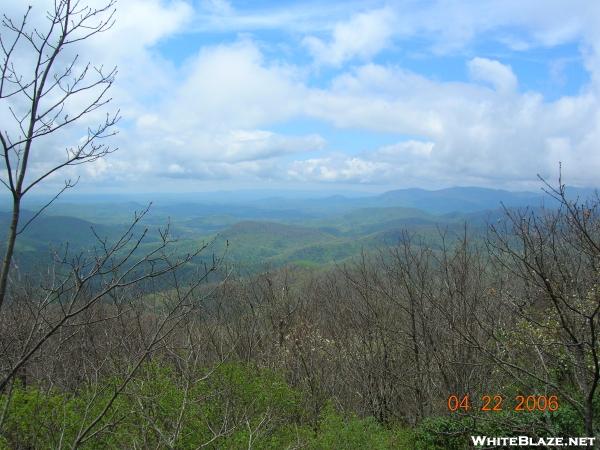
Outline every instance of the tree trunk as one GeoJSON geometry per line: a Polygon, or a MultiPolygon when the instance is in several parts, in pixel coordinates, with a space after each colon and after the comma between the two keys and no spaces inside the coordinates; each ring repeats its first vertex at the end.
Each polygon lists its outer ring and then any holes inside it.
{"type": "Polygon", "coordinates": [[[590,395],[586,400],[584,408],[584,423],[586,435],[590,437],[594,436],[594,426],[593,428],[594,418],[593,399],[590,395]]]}
{"type": "Polygon", "coordinates": [[[20,214],[20,199],[16,196],[13,201],[13,207],[11,223],[8,231],[5,256],[3,261],[0,276],[0,309],[1,309],[5,299],[7,289],[9,272],[14,250],[15,243],[17,235],[17,230],[20,214]]]}

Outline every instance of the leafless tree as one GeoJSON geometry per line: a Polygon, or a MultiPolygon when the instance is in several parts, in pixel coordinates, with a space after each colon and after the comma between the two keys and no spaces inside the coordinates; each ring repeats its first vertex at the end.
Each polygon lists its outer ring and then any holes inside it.
{"type": "Polygon", "coordinates": [[[22,198],[35,187],[61,169],[94,161],[115,150],[103,141],[115,133],[114,126],[120,118],[118,114],[107,114],[96,126],[88,127],[84,137],[72,145],[66,145],[64,156],[45,165],[39,170],[32,170],[32,162],[41,152],[48,137],[61,133],[80,121],[90,119],[112,100],[106,95],[115,78],[116,68],[108,69],[83,62],[78,54],[69,57],[71,47],[76,49],[78,43],[110,29],[113,24],[115,0],[110,0],[101,8],[94,8],[79,0],[55,0],[47,14],[44,30],[32,25],[32,6],[28,8],[20,20],[3,15],[0,32],[0,114],[6,117],[0,135],[4,166],[0,181],[12,197],[12,213],[0,275],[0,309],[5,301],[12,259],[17,238],[37,216],[63,192],[76,184],[77,180],[67,179],[58,193],[25,223],[20,223],[22,198]]]}
{"type": "MultiPolygon", "coordinates": [[[[5,391],[8,405],[15,378],[38,385],[54,386],[73,391],[85,384],[101,389],[90,398],[80,422],[80,427],[72,445],[74,449],[101,434],[120,418],[110,416],[112,405],[132,380],[144,362],[157,353],[179,355],[176,348],[186,348],[197,356],[198,351],[177,341],[177,331],[186,330],[189,323],[200,310],[205,294],[199,288],[217,268],[222,259],[213,257],[213,263],[194,276],[187,274],[183,281],[178,270],[191,262],[209,245],[202,246],[191,253],[182,255],[172,247],[173,240],[168,228],[159,231],[159,240],[147,243],[149,230],[135,232],[145,214],[146,210],[136,216],[129,228],[112,243],[98,235],[96,248],[75,256],[61,255],[40,288],[26,286],[18,301],[8,303],[0,315],[0,391],[5,391]],[[97,380],[119,376],[119,383],[106,389],[97,380]]],[[[0,415],[0,432],[7,413],[7,405],[0,415]]]]}
{"type": "Polygon", "coordinates": [[[595,427],[594,400],[598,395],[600,379],[600,296],[598,276],[600,272],[600,198],[596,197],[586,201],[572,200],[567,195],[566,189],[559,177],[557,188],[546,183],[546,192],[558,203],[558,208],[542,210],[507,211],[507,223],[493,226],[489,246],[500,270],[504,270],[512,279],[493,300],[500,301],[512,312],[515,322],[509,333],[504,327],[487,328],[488,332],[501,351],[492,355],[498,364],[522,382],[537,383],[549,390],[558,393],[563,400],[571,404],[582,417],[586,432],[592,437],[595,427]]]}

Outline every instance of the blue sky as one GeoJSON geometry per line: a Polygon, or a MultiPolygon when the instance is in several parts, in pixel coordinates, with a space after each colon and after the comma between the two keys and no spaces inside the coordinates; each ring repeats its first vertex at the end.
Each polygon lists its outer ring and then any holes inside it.
{"type": "MultiPolygon", "coordinates": [[[[101,161],[74,169],[66,175],[81,175],[83,190],[188,191],[254,188],[382,191],[387,189],[409,187],[438,188],[463,184],[511,189],[530,189],[538,187],[537,173],[555,180],[560,160],[568,184],[597,187],[600,160],[600,2],[544,0],[478,0],[315,2],[196,0],[121,0],[117,5],[116,26],[94,42],[84,42],[79,50],[93,62],[119,66],[111,108],[120,108],[123,119],[113,143],[119,150],[101,161]]],[[[76,139],[81,130],[74,129],[49,145],[59,151],[63,139],[76,139]]],[[[16,15],[23,7],[15,0],[5,10],[16,15]]],[[[34,13],[41,14],[43,0],[34,5],[34,13]]],[[[41,171],[49,156],[35,161],[41,171]]],[[[58,175],[49,185],[63,181],[58,175]]]]}

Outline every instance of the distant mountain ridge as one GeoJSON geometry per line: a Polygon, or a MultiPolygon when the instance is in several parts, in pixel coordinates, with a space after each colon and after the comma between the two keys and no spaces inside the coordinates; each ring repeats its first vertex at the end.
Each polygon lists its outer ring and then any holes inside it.
{"type": "MultiPolygon", "coordinates": [[[[555,204],[554,200],[541,189],[539,193],[524,191],[511,191],[496,189],[473,187],[454,187],[437,190],[429,190],[414,188],[392,190],[373,196],[354,198],[337,195],[319,198],[298,200],[279,198],[269,198],[269,208],[285,207],[289,209],[294,207],[306,208],[313,213],[318,213],[326,210],[333,214],[340,213],[358,208],[385,208],[390,207],[415,208],[428,213],[438,215],[453,213],[470,213],[479,211],[500,209],[503,205],[507,207],[523,207],[527,206],[538,207],[544,204],[548,206],[555,204]]],[[[594,189],[569,187],[567,191],[570,198],[586,198],[594,194],[594,189]]],[[[261,204],[257,200],[254,205],[261,204]]]]}
{"type": "Polygon", "coordinates": [[[539,206],[547,196],[543,193],[519,192],[469,187],[457,187],[431,191],[415,188],[394,190],[367,197],[353,198],[338,195],[309,199],[288,199],[280,197],[271,198],[252,202],[255,207],[267,207],[271,209],[297,209],[313,215],[334,214],[343,214],[356,209],[373,208],[408,208],[417,209],[430,214],[438,215],[456,212],[463,213],[497,209],[504,205],[508,207],[539,206]]]}
{"type": "Polygon", "coordinates": [[[455,212],[474,212],[484,210],[498,209],[503,205],[509,207],[536,206],[542,202],[544,197],[543,193],[519,192],[473,187],[454,187],[440,190],[431,191],[420,189],[410,189],[389,191],[378,196],[378,201],[392,206],[414,207],[436,214],[445,214],[455,212]]]}
{"type": "MultiPolygon", "coordinates": [[[[363,250],[395,244],[407,232],[434,239],[441,229],[459,231],[466,221],[472,229],[484,230],[490,222],[495,222],[503,217],[502,204],[508,208],[554,206],[556,201],[545,193],[519,192],[470,187],[456,187],[432,191],[421,189],[399,189],[365,197],[348,197],[338,194],[327,197],[309,198],[271,197],[236,203],[226,203],[198,201],[164,196],[154,203],[140,225],[150,229],[148,241],[159,239],[157,229],[169,222],[180,249],[193,248],[201,243],[216,240],[215,252],[226,251],[234,262],[244,261],[257,266],[264,263],[278,265],[290,263],[323,264],[338,262],[357,255],[363,250]]],[[[30,263],[38,260],[52,248],[69,242],[69,248],[76,252],[98,244],[91,228],[102,238],[113,239],[122,234],[137,212],[146,208],[141,203],[126,201],[119,203],[80,203],[60,202],[48,209],[34,221],[18,242],[18,253],[30,263]]],[[[569,188],[568,196],[584,199],[592,194],[594,190],[569,188]]],[[[0,231],[8,227],[10,213],[0,211],[0,231]]],[[[33,216],[32,210],[23,210],[22,225],[33,216]]],[[[0,235],[0,250],[5,243],[0,235]]]]}
{"type": "MultiPolygon", "coordinates": [[[[417,188],[397,189],[377,194],[357,196],[355,191],[343,196],[338,191],[331,195],[293,195],[286,191],[259,192],[255,198],[244,191],[230,192],[225,199],[221,196],[210,197],[210,193],[189,193],[185,195],[162,193],[158,194],[151,209],[153,217],[184,216],[193,217],[223,214],[249,220],[260,219],[281,220],[287,217],[294,216],[298,219],[345,213],[358,208],[369,208],[392,207],[415,208],[431,214],[464,213],[497,209],[504,205],[510,207],[549,205],[553,203],[551,198],[540,189],[538,192],[514,191],[466,186],[432,190],[417,188]]],[[[89,203],[82,194],[75,203],[72,199],[57,202],[47,211],[48,215],[76,216],[95,222],[105,222],[101,216],[112,215],[115,204],[120,211],[142,209],[147,203],[136,201],[125,196],[119,199],[108,196],[104,203],[99,195],[91,196],[89,203]]],[[[579,197],[584,198],[594,194],[594,189],[569,187],[567,191],[571,198],[579,197]]],[[[47,199],[39,197],[36,201],[43,205],[47,199]]],[[[26,209],[35,210],[35,205],[31,204],[26,209]]],[[[1,209],[8,210],[9,202],[1,209]]]]}

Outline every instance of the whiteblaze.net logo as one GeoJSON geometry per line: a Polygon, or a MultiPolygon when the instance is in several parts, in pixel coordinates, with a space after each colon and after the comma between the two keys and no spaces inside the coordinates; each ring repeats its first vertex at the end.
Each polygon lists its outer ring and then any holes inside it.
{"type": "Polygon", "coordinates": [[[557,447],[562,446],[567,447],[571,446],[576,447],[593,447],[596,440],[596,437],[545,437],[535,438],[528,436],[494,437],[483,436],[471,436],[472,446],[479,447],[496,447],[498,446],[509,447],[513,446],[518,447],[528,446],[533,447],[557,447]]]}

